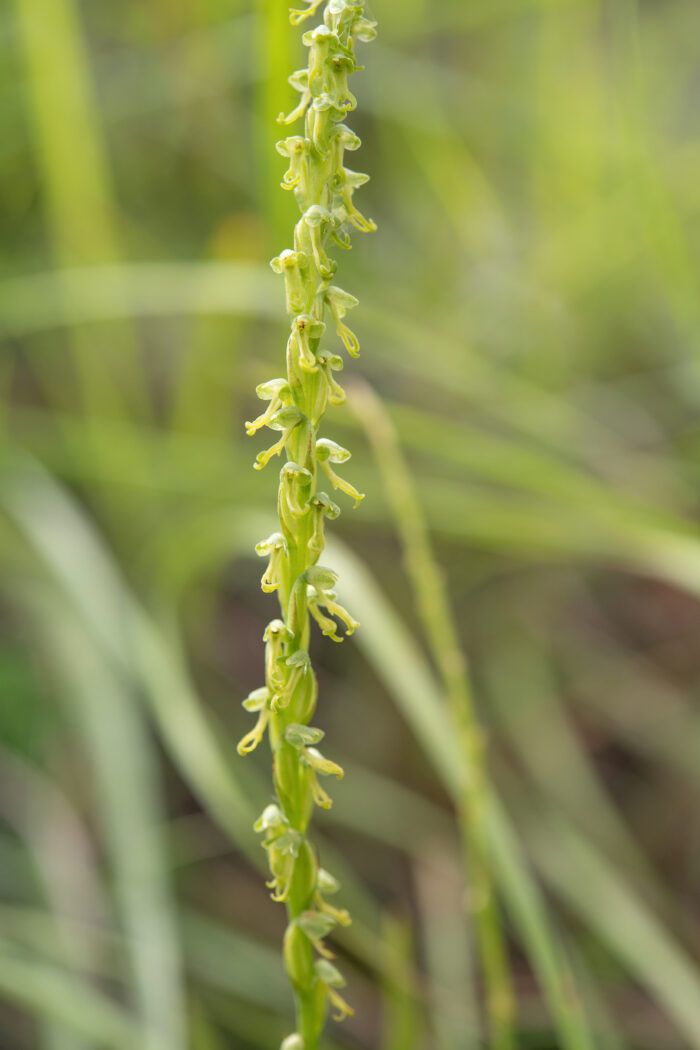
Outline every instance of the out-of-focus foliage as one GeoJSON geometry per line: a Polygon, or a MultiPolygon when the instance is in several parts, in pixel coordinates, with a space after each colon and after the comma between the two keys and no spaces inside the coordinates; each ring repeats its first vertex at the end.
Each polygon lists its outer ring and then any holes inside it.
{"type": "MultiPolygon", "coordinates": [[[[276,0],[7,0],[0,11],[0,357],[2,444],[0,483],[0,1031],[3,1050],[247,1050],[275,1048],[292,1021],[278,948],[283,920],[261,887],[265,858],[249,827],[270,793],[265,757],[237,760],[234,747],[248,723],[239,701],[260,682],[260,638],[269,614],[252,545],[273,523],[274,481],[250,470],[258,446],[243,435],[255,385],[280,369],[284,345],[284,294],[268,266],[294,221],[294,204],[277,188],[285,163],[274,151],[274,119],[294,98],[278,72],[301,64],[285,4],[276,0]]],[[[700,1048],[700,915],[698,908],[700,541],[698,514],[700,275],[700,9],[694,0],[373,0],[382,33],[357,84],[366,206],[381,230],[342,259],[348,285],[362,299],[360,373],[377,390],[397,430],[447,583],[485,729],[492,782],[489,816],[492,863],[506,917],[518,1010],[518,1047],[700,1048]]],[[[416,608],[381,470],[350,399],[333,426],[355,449],[353,478],[368,498],[336,523],[334,557],[363,630],[343,647],[315,646],[321,681],[319,720],[347,772],[324,823],[322,848],[356,921],[336,939],[357,1016],[331,1033],[328,1046],[426,1050],[485,1046],[478,1020],[481,997],[452,808],[459,763],[424,620],[416,608]]]]}

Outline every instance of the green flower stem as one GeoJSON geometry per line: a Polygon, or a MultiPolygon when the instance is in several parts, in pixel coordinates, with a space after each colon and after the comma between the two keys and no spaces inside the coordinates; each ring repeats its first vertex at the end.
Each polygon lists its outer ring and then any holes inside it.
{"type": "MultiPolygon", "coordinates": [[[[266,411],[245,426],[249,436],[266,426],[280,436],[255,459],[258,470],[285,452],[278,492],[279,531],[257,544],[257,553],[269,560],[261,581],[264,592],[278,591],[281,615],[265,628],[265,686],[252,692],[243,705],[258,716],[254,727],[238,744],[240,754],[252,752],[267,731],[273,756],[273,777],[277,801],[266,808],[254,827],[264,836],[272,878],[268,884],[274,899],[286,905],[288,924],[284,939],[284,961],[295,994],[297,1030],[283,1041],[282,1050],[316,1050],[329,1007],[338,1021],[353,1012],[339,992],[345,982],[323,940],[337,924],[348,925],[350,916],[327,900],[339,887],[335,879],[320,867],[307,835],[314,804],[326,809],[333,803],[320,778],[344,775],[342,769],[316,749],[324,734],[310,724],[317,704],[317,684],[308,654],[312,618],[333,641],[341,641],[338,620],[347,635],[358,625],[335,598],[336,574],[318,564],[324,548],[325,523],[341,512],[327,492],[317,490],[319,478],[358,502],[363,496],[334,469],[350,459],[350,452],[318,433],[328,405],[342,404],[346,396],[332,374],[342,369],[342,358],[324,347],[332,326],[348,352],[356,357],[360,344],[343,319],[358,300],[332,283],[337,267],[326,251],[331,244],[348,249],[351,228],[366,232],[376,227],[355,208],[352,195],[369,177],[345,168],[345,152],[359,148],[359,139],[342,121],[357,104],[347,85],[347,76],[356,70],[355,43],[374,39],[376,25],[364,16],[364,0],[326,0],[322,23],[302,36],[309,53],[308,67],[291,75],[289,82],[301,95],[297,109],[279,121],[287,125],[304,118],[304,132],[279,141],[276,150],[290,161],[281,186],[294,194],[302,216],[294,227],[293,245],[270,262],[274,271],[284,277],[290,328],[286,352],[286,376],[260,385],[256,394],[267,403],[266,411]]],[[[321,7],[321,2],[307,0],[308,9],[290,12],[293,25],[301,24],[321,7]]]]}
{"type": "Polygon", "coordinates": [[[394,427],[381,401],[366,383],[354,382],[352,406],[373,447],[402,544],[405,563],[432,654],[443,681],[451,717],[462,756],[458,814],[466,864],[471,883],[471,910],[475,913],[485,982],[491,1046],[496,1050],[515,1050],[514,1003],[506,944],[492,878],[486,831],[486,769],[483,738],[474,707],[467,665],[451,611],[446,585],[434,555],[426,525],[394,427]]]}

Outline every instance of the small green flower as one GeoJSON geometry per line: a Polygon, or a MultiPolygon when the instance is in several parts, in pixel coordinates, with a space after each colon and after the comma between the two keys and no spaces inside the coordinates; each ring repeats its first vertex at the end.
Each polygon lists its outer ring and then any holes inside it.
{"type": "Polygon", "coordinates": [[[285,1038],[280,1046],[280,1050],[305,1050],[303,1038],[297,1033],[293,1033],[285,1038]]]}
{"type": "Polygon", "coordinates": [[[340,514],[340,508],[323,492],[319,492],[311,499],[310,504],[314,518],[314,527],[312,535],[308,542],[309,549],[318,555],[325,549],[324,525],[326,517],[334,521],[340,514]]]}
{"type": "Polygon", "coordinates": [[[283,405],[288,404],[291,398],[291,389],[286,379],[275,379],[259,385],[256,389],[256,393],[259,399],[269,402],[268,409],[252,422],[246,422],[245,426],[248,436],[252,436],[260,429],[269,424],[270,420],[274,417],[283,405]]]}
{"type": "Polygon", "coordinates": [[[303,516],[307,510],[307,501],[300,498],[300,493],[309,487],[313,479],[312,473],[305,468],[289,460],[282,468],[280,474],[280,488],[279,499],[280,503],[284,502],[287,514],[281,515],[282,523],[294,532],[294,524],[293,519],[303,516]],[[289,513],[292,517],[292,527],[290,528],[289,513]]]}
{"type": "Polygon", "coordinates": [[[266,422],[266,426],[271,429],[282,432],[281,438],[266,450],[258,454],[254,465],[254,469],[262,469],[275,455],[280,455],[287,444],[291,432],[302,422],[303,414],[296,406],[287,406],[280,409],[266,422]]]}
{"type": "Polygon", "coordinates": [[[343,369],[343,362],[339,355],[331,355],[324,352],[316,356],[317,363],[322,373],[325,385],[325,395],[329,404],[336,406],[343,404],[346,399],[346,393],[333,377],[333,371],[339,371],[343,369]]]}
{"type": "Polygon", "coordinates": [[[317,372],[319,365],[311,345],[313,340],[319,340],[325,331],[326,325],[311,315],[303,312],[295,318],[292,324],[289,349],[302,370],[309,372],[317,372]]]}
{"type": "Polygon", "coordinates": [[[343,464],[352,456],[348,450],[328,439],[320,439],[316,445],[316,452],[318,463],[325,472],[334,488],[339,489],[354,499],[358,503],[364,498],[364,494],[358,492],[351,484],[339,477],[330,464],[343,464]]]}
{"type": "Polygon", "coordinates": [[[308,194],[307,176],[308,172],[308,161],[306,155],[311,145],[310,141],[301,136],[292,136],[277,143],[276,148],[281,155],[289,158],[290,164],[282,179],[281,188],[293,191],[298,201],[303,202],[308,194]]]}
{"type": "Polygon", "coordinates": [[[303,311],[309,294],[309,290],[305,277],[308,270],[308,261],[304,252],[287,249],[277,257],[272,260],[270,264],[274,272],[283,275],[285,279],[287,303],[287,310],[292,315],[303,311]]]}
{"type": "Polygon", "coordinates": [[[348,310],[358,305],[358,299],[334,285],[324,290],[324,299],[329,309],[339,335],[349,353],[355,357],[359,357],[359,342],[355,334],[342,322],[348,310]]]}
{"type": "Polygon", "coordinates": [[[338,988],[345,988],[346,982],[339,970],[327,959],[318,959],[315,964],[316,973],[326,992],[327,997],[336,1011],[333,1019],[339,1021],[354,1015],[354,1011],[338,993],[338,988]]]}
{"type": "Polygon", "coordinates": [[[287,546],[284,536],[277,531],[265,540],[258,543],[255,548],[257,554],[262,557],[269,557],[268,566],[261,580],[261,587],[264,592],[269,593],[278,589],[280,585],[280,567],[282,562],[287,554],[287,546]]]}
{"type": "Polygon", "coordinates": [[[258,712],[258,719],[253,729],[248,732],[238,743],[237,748],[239,755],[243,756],[253,751],[259,744],[263,737],[269,721],[270,715],[269,707],[270,691],[266,686],[250,694],[243,704],[247,711],[258,712]]]}

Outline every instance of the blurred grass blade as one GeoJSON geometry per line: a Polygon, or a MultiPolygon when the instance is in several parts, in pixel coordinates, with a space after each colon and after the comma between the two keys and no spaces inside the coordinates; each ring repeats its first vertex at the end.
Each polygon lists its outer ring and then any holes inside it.
{"type": "Polygon", "coordinates": [[[511,824],[500,803],[492,795],[489,816],[490,844],[494,857],[494,864],[500,886],[551,1011],[553,1020],[563,1047],[572,1050],[594,1050],[596,1044],[587,1018],[584,1013],[572,969],[559,940],[552,929],[546,907],[538,887],[530,875],[522,849],[511,824]]]}
{"type": "Polygon", "coordinates": [[[256,15],[253,46],[256,60],[253,66],[259,74],[256,80],[254,114],[256,119],[255,136],[256,153],[254,158],[257,175],[258,211],[266,222],[267,242],[270,252],[275,251],[297,218],[297,207],[289,194],[280,194],[280,163],[274,145],[279,136],[278,116],[294,108],[294,96],[287,82],[287,71],[303,65],[302,57],[294,53],[298,47],[297,36],[290,29],[288,6],[275,0],[254,0],[256,15]]]}
{"type": "MultiPolygon", "coordinates": [[[[96,859],[82,821],[60,788],[28,760],[0,743],[0,813],[4,821],[15,830],[30,856],[40,890],[51,910],[46,920],[44,933],[56,944],[56,960],[66,967],[79,966],[92,970],[97,962],[97,944],[86,924],[78,934],[69,920],[82,913],[94,922],[104,919],[106,908],[96,874],[96,859]]],[[[67,1030],[53,1019],[45,1018],[40,1026],[39,1041],[44,1050],[83,1050],[87,1045],[75,1033],[67,1030]]],[[[0,853],[5,863],[5,852],[3,848],[0,853]]]]}
{"type": "Polygon", "coordinates": [[[655,880],[643,855],[607,793],[572,724],[567,709],[558,696],[553,667],[548,664],[542,648],[526,629],[517,630],[503,621],[499,643],[481,665],[489,698],[513,750],[532,779],[549,799],[556,802],[569,819],[578,824],[589,837],[651,886],[655,880]]]}
{"type": "Polygon", "coordinates": [[[691,1047],[700,1048],[700,973],[697,966],[635,893],[627,881],[568,824],[553,814],[540,820],[528,822],[528,835],[535,861],[560,895],[606,946],[664,1008],[691,1047]]]}
{"type": "MultiPolygon", "coordinates": [[[[491,1042],[494,1050],[509,1050],[514,1045],[516,1004],[513,990],[508,950],[492,875],[485,822],[489,775],[481,741],[482,737],[466,662],[450,605],[445,579],[435,559],[429,534],[409,471],[404,459],[396,433],[380,399],[368,385],[355,383],[352,390],[351,407],[360,421],[373,448],[403,552],[403,559],[425,635],[441,679],[452,730],[460,750],[460,776],[457,806],[467,884],[470,888],[472,901],[478,902],[470,915],[477,930],[480,961],[486,984],[486,1011],[491,1042]]],[[[466,968],[466,978],[471,977],[471,970],[466,968]]]]}
{"type": "MultiPolygon", "coordinates": [[[[102,137],[77,0],[13,0],[26,62],[26,84],[45,197],[44,201],[56,259],[62,268],[88,263],[117,263],[120,253],[108,158],[102,137]]],[[[115,331],[96,349],[92,336],[77,328],[70,336],[86,416],[99,416],[101,412],[118,413],[124,403],[144,404],[142,381],[138,372],[134,333],[127,324],[115,331]]],[[[67,301],[84,299],[86,294],[63,284],[59,273],[56,278],[60,297],[67,301]]]]}
{"type": "MultiPolygon", "coordinates": [[[[535,824],[527,830],[535,844],[532,857],[541,862],[544,873],[567,903],[572,905],[664,1007],[695,1048],[700,1045],[700,982],[693,964],[616,873],[585,839],[559,818],[556,833],[544,837],[535,824]],[[617,922],[608,921],[615,914],[617,922]]],[[[420,698],[412,692],[410,669],[423,661],[405,629],[397,625],[399,619],[363,565],[336,542],[328,561],[340,572],[342,593],[361,620],[364,630],[358,633],[358,643],[366,653],[422,745],[426,711],[434,726],[429,740],[440,777],[451,792],[455,791],[457,758],[437,687],[425,667],[419,678],[420,698]],[[420,702],[424,709],[420,717],[414,721],[413,709],[420,702]]],[[[563,1046],[591,1048],[595,1043],[579,1013],[580,1005],[572,992],[574,981],[559,945],[551,933],[539,892],[528,874],[522,851],[500,802],[490,794],[489,835],[498,880],[556,1020],[563,1046]]]]}
{"type": "MultiPolygon", "coordinates": [[[[142,687],[164,743],[206,809],[254,866],[262,867],[266,861],[251,827],[258,812],[236,778],[225,750],[202,710],[179,654],[122,583],[116,568],[86,517],[59,486],[35,464],[25,459],[21,467],[14,465],[0,490],[0,500],[47,566],[77,615],[83,631],[108,658],[121,675],[142,687]]],[[[366,922],[358,921],[342,934],[342,942],[378,971],[392,962],[384,957],[376,930],[376,906],[329,844],[324,846],[324,854],[344,885],[346,903],[366,922]]],[[[235,553],[252,551],[260,523],[258,516],[242,515],[238,530],[231,528],[226,538],[235,553]]]]}
{"type": "Polygon", "coordinates": [[[572,966],[587,1014],[590,1018],[596,1041],[596,1050],[631,1050],[629,1042],[622,1032],[624,1020],[614,1014],[605,994],[607,989],[593,968],[576,940],[573,936],[566,936],[565,947],[572,966]]]}
{"type": "Polygon", "coordinates": [[[109,165],[102,141],[78,7],[74,0],[14,0],[20,41],[24,46],[28,89],[37,147],[45,180],[49,223],[52,228],[57,253],[62,266],[87,261],[94,263],[114,262],[118,254],[111,196],[109,165]]]}
{"type": "MultiPolygon", "coordinates": [[[[380,1050],[418,1050],[423,1044],[423,1025],[420,1011],[414,997],[411,993],[407,975],[398,972],[393,976],[387,975],[382,982],[382,1033],[379,1044],[380,1050]]],[[[397,959],[405,959],[407,963],[406,970],[411,970],[414,949],[411,925],[387,914],[384,919],[383,932],[384,943],[390,944],[397,959]]]]}
{"type": "Polygon", "coordinates": [[[289,1009],[289,995],[278,949],[256,941],[244,933],[225,928],[213,921],[193,912],[187,912],[183,917],[183,931],[191,970],[194,976],[208,985],[253,1004],[284,1014],[289,1009]]]}
{"type": "Polygon", "coordinates": [[[59,598],[51,601],[46,593],[35,605],[39,634],[48,648],[84,739],[85,751],[90,758],[101,820],[107,842],[134,983],[134,993],[152,1050],[184,1050],[186,1044],[184,999],[181,962],[165,843],[162,833],[164,805],[159,788],[155,754],[141,710],[128,689],[108,668],[100,651],[59,598]]]}
{"type": "Polygon", "coordinates": [[[450,1050],[458,1046],[464,1050],[477,1050],[485,1046],[492,1048],[498,1045],[494,1039],[485,1037],[476,978],[474,931],[465,914],[465,892],[463,868],[458,844],[428,838],[424,843],[423,856],[413,862],[413,877],[420,921],[420,937],[425,969],[431,985],[428,995],[430,1029],[435,1046],[440,1050],[450,1050]]]}
{"type": "Polygon", "coordinates": [[[117,569],[86,518],[58,485],[36,465],[25,459],[21,468],[16,465],[9,469],[1,495],[6,509],[45,563],[77,613],[82,628],[126,679],[142,685],[163,739],[213,816],[243,850],[260,863],[252,826],[255,814],[247,797],[241,792],[219,743],[204,718],[185,670],[158,628],[121,583],[117,569]]]}
{"type": "Polygon", "coordinates": [[[39,962],[35,959],[19,954],[4,942],[0,942],[0,995],[39,1015],[59,1022],[87,1039],[97,1048],[108,1050],[149,1050],[148,1044],[134,1020],[123,1010],[67,972],[39,962]]]}
{"type": "MultiPolygon", "coordinates": [[[[335,541],[328,544],[328,561],[340,574],[339,591],[356,613],[364,628],[357,636],[360,645],[421,745],[427,752],[442,782],[453,797],[458,790],[460,757],[443,704],[441,691],[412,637],[365,567],[344,547],[335,541]]],[[[550,1006],[562,1046],[567,1050],[592,1050],[594,1043],[573,991],[574,981],[560,947],[553,933],[539,892],[529,873],[506,816],[491,793],[488,808],[488,835],[495,873],[503,895],[550,1006]]]]}
{"type": "Polygon", "coordinates": [[[0,281],[0,337],[24,335],[82,323],[111,321],[131,317],[178,316],[184,314],[211,314],[282,317],[282,308],[277,301],[275,279],[269,268],[245,263],[167,263],[136,263],[66,268],[55,272],[7,278],[0,281]]]}

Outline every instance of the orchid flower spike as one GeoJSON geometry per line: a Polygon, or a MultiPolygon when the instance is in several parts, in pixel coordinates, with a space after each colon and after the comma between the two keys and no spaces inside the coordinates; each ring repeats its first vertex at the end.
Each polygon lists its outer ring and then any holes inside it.
{"type": "Polygon", "coordinates": [[[307,834],[314,806],[329,808],[333,801],[320,781],[344,776],[342,768],[318,749],[324,732],[311,724],[318,703],[318,685],[309,654],[309,638],[315,623],[326,637],[338,642],[357,628],[357,622],[336,599],[337,573],[319,564],[325,547],[327,525],[341,514],[321,480],[359,502],[364,496],[334,469],[351,458],[349,451],[320,433],[327,408],[343,404],[347,395],[334,376],[344,367],[340,347],[357,358],[360,340],[344,321],[359,300],[336,284],[337,263],[330,253],[336,247],[351,248],[351,234],[372,232],[376,225],[356,208],[355,197],[369,178],[346,165],[346,155],[360,148],[360,139],[345,122],[358,104],[349,82],[359,68],[356,47],[375,38],[377,25],[366,14],[365,0],[300,0],[289,16],[293,25],[302,25],[307,67],[291,73],[287,80],[298,96],[296,105],[278,121],[285,125],[300,124],[277,143],[276,150],[287,161],[280,186],[294,195],[299,211],[291,245],[270,261],[272,271],[283,277],[289,324],[286,349],[286,375],[260,384],[255,392],[266,408],[245,426],[249,436],[266,427],[278,433],[278,440],[256,456],[255,469],[260,470],[275,456],[282,456],[277,499],[278,526],[256,545],[256,553],[267,560],[260,587],[279,598],[280,617],[271,621],[263,632],[265,684],[251,693],[242,706],[257,719],[238,745],[239,754],[248,754],[267,736],[273,755],[273,779],[276,797],[255,824],[267,853],[272,899],[286,903],[288,925],[283,940],[283,957],[296,1002],[296,1030],[284,1039],[279,1050],[316,1050],[328,1011],[339,1021],[353,1012],[340,993],[345,983],[325,939],[338,927],[350,923],[348,911],[327,902],[340,889],[336,880],[320,866],[307,834]],[[318,25],[306,25],[317,15],[318,25]]]}

